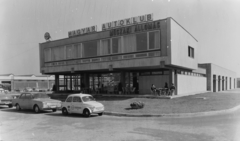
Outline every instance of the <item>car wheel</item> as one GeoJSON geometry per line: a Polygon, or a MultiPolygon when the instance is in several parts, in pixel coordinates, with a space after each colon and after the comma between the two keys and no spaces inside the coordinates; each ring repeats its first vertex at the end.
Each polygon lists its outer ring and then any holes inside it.
{"type": "Polygon", "coordinates": [[[34,111],[35,113],[39,113],[40,111],[39,107],[36,105],[34,107],[34,111]]]}
{"type": "Polygon", "coordinates": [[[89,110],[87,109],[86,108],[83,112],[84,116],[86,117],[90,117],[90,115],[91,115],[89,110]]]}
{"type": "Polygon", "coordinates": [[[102,113],[98,113],[99,116],[102,116],[104,114],[102,113]]]}
{"type": "Polygon", "coordinates": [[[21,108],[19,104],[16,104],[16,108],[19,112],[21,109],[21,108]]]}
{"type": "Polygon", "coordinates": [[[66,108],[62,108],[62,114],[64,115],[68,115],[68,112],[66,108]]]}
{"type": "Polygon", "coordinates": [[[9,104],[8,107],[11,108],[14,106],[11,104],[9,104]]]}
{"type": "Polygon", "coordinates": [[[52,109],[53,112],[56,112],[58,110],[56,109],[52,109]]]}

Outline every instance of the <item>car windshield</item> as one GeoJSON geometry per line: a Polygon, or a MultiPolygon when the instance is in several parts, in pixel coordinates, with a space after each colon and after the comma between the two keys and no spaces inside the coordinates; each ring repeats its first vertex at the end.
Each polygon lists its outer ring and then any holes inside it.
{"type": "Polygon", "coordinates": [[[33,97],[34,99],[39,98],[51,98],[46,94],[34,94],[33,97]]]}
{"type": "Polygon", "coordinates": [[[95,99],[91,96],[83,96],[82,99],[84,102],[93,101],[95,101],[95,99]]]}

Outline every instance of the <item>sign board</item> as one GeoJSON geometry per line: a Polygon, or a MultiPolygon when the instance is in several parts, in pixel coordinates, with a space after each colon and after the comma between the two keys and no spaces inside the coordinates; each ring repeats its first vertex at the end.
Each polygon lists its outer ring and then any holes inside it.
{"type": "Polygon", "coordinates": [[[120,36],[124,35],[129,34],[140,32],[151,30],[161,29],[160,28],[160,21],[153,21],[155,22],[151,22],[140,24],[134,25],[126,27],[122,27],[114,29],[112,29],[110,30],[110,34],[111,38],[113,36],[120,36]]]}
{"type": "Polygon", "coordinates": [[[78,36],[84,34],[93,33],[91,32],[96,32],[97,30],[97,26],[96,25],[94,26],[88,27],[76,30],[70,31],[68,32],[68,36],[71,37],[78,36]]]}
{"type": "Polygon", "coordinates": [[[135,17],[124,19],[110,22],[102,24],[102,31],[108,30],[114,28],[125,26],[136,24],[146,22],[153,21],[153,14],[145,14],[147,15],[143,15],[135,17]]]}

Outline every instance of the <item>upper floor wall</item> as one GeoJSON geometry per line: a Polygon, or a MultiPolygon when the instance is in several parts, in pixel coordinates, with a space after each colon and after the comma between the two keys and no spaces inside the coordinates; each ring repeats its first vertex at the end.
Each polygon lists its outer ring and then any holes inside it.
{"type": "Polygon", "coordinates": [[[193,70],[198,69],[198,41],[186,30],[179,24],[174,20],[172,18],[168,18],[168,26],[169,26],[168,30],[169,36],[168,34],[169,39],[168,40],[168,44],[169,48],[168,48],[170,59],[170,65],[172,65],[182,67],[193,70]]]}
{"type": "MultiPolygon", "coordinates": [[[[68,38],[39,44],[40,54],[40,71],[45,70],[45,73],[50,72],[55,72],[64,71],[57,68],[65,66],[66,70],[71,70],[68,68],[78,68],[78,71],[89,69],[93,67],[85,68],[86,64],[101,63],[109,62],[114,64],[117,61],[127,59],[134,59],[137,61],[141,61],[135,59],[149,58],[155,58],[156,65],[162,66],[161,62],[164,61],[166,65],[170,65],[177,66],[189,69],[197,69],[197,44],[193,37],[171,18],[166,18],[168,19],[159,20],[142,24],[138,24],[130,26],[99,32],[68,38]],[[156,60],[160,61],[157,64],[156,60]]],[[[115,64],[120,68],[126,68],[125,63],[119,63],[123,65],[115,64]]],[[[138,67],[143,67],[140,62],[138,67]]]]}

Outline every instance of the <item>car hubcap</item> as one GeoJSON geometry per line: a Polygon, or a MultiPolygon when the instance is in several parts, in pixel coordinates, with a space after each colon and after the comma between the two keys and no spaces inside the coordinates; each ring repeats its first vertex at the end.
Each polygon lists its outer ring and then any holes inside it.
{"type": "Polygon", "coordinates": [[[38,107],[36,105],[35,110],[35,112],[38,112],[38,107]]]}
{"type": "Polygon", "coordinates": [[[19,105],[17,105],[17,110],[19,110],[19,105]]]}

